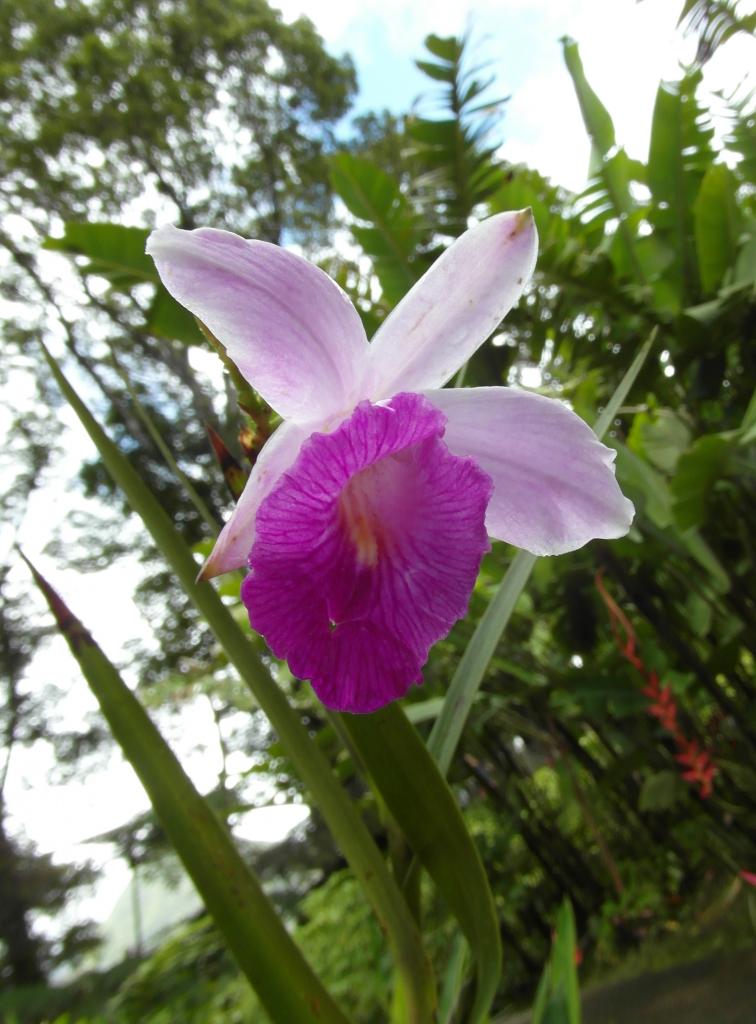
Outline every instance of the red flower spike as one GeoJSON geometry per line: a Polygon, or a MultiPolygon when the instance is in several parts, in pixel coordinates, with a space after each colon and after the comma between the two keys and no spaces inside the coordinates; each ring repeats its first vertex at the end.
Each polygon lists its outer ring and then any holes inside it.
{"type": "Polygon", "coordinates": [[[686,782],[699,787],[699,794],[702,799],[708,798],[713,792],[713,779],[718,771],[707,750],[700,749],[697,741],[688,739],[681,730],[677,721],[677,705],[669,683],[661,687],[657,673],[646,668],[636,649],[636,635],[631,623],[617,603],[606,590],[600,570],[595,577],[596,586],[608,610],[612,632],[617,647],[621,654],[642,675],[645,684],[640,691],[650,700],[646,712],[658,721],[662,728],[670,734],[679,752],[675,759],[687,769],[680,775],[686,782]]]}

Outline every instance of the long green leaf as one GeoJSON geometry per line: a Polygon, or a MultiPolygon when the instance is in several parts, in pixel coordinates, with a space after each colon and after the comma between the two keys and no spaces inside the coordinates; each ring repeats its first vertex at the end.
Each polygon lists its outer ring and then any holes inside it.
{"type": "Polygon", "coordinates": [[[467,953],[466,944],[461,933],[455,940],[445,973],[443,986],[439,1002],[439,1024],[453,1024],[456,1009],[463,981],[466,955],[467,953]]]}
{"type": "MultiPolygon", "coordinates": [[[[487,668],[519,597],[529,577],[537,557],[525,551],[519,551],[514,558],[501,584],[478,624],[453,676],[441,713],[435,723],[428,741],[428,747],[444,773],[448,771],[472,704],[477,694],[487,668]]],[[[647,357],[656,335],[655,330],[641,348],[595,425],[594,429],[598,437],[602,439],[624,402],[647,357]]]]}
{"type": "Polygon", "coordinates": [[[477,1024],[485,1019],[497,989],[501,965],[501,948],[496,910],[483,866],[453,795],[425,744],[398,704],[392,704],[370,715],[342,715],[341,720],[355,745],[373,783],[408,840],[420,862],[434,881],[456,917],[469,944],[477,965],[477,992],[468,1024],[477,1024]]]}
{"type": "Polygon", "coordinates": [[[553,954],[553,975],[555,983],[563,988],[568,1014],[569,1024],[580,1024],[581,1017],[579,989],[576,964],[577,942],[576,928],[573,910],[570,901],[565,899],[560,909],[557,920],[553,954]]]}
{"type": "Polygon", "coordinates": [[[658,89],[653,114],[647,172],[648,184],[654,204],[650,216],[660,239],[673,249],[675,257],[666,276],[674,283],[678,310],[691,304],[698,294],[698,272],[692,240],[693,230],[692,207],[706,169],[713,159],[711,144],[713,131],[704,112],[696,103],[696,91],[702,76],[697,72],[674,82],[661,82],[658,89]]]}
{"type": "Polygon", "coordinates": [[[487,668],[514,609],[516,603],[529,578],[537,557],[525,551],[518,551],[491,601],[482,616],[453,676],[441,713],[435,722],[427,745],[444,773],[448,771],[461,734],[487,668]]]}
{"type": "Polygon", "coordinates": [[[347,1024],[347,1019],[302,956],[250,868],[244,862],[225,828],[196,789],[144,709],[87,630],[40,573],[25,559],[104,715],[113,734],[140,779],[171,842],[228,945],[273,1021],[288,1024],[293,1021],[347,1024]]]}
{"type": "Polygon", "coordinates": [[[585,75],[577,43],[568,37],[562,37],[562,43],[565,63],[572,78],[583,119],[598,157],[605,158],[615,144],[615,130],[610,114],[590,85],[585,75]]]}
{"type": "Polygon", "coordinates": [[[390,941],[397,965],[411,1002],[409,1022],[430,1021],[435,1004],[435,988],[432,970],[423,946],[419,930],[400,891],[356,808],[335,778],[326,759],[255,652],[253,647],[211,585],[196,583],[197,565],[169,517],[122,453],[107,436],[77,394],[50,353],[42,347],[52,375],[100,453],[106,468],[149,530],[155,542],[237,671],[269,718],[296,771],[310,793],[355,874],[359,878],[390,941]]]}
{"type": "Polygon", "coordinates": [[[615,131],[610,115],[589,84],[585,75],[577,44],[565,36],[562,40],[564,59],[575,89],[586,129],[592,141],[593,147],[590,174],[601,182],[611,209],[611,214],[618,222],[616,237],[624,251],[625,261],[631,268],[635,279],[640,283],[645,283],[646,277],[636,249],[634,236],[627,221],[636,207],[630,191],[629,161],[624,151],[612,152],[615,145],[615,131]]]}
{"type": "Polygon", "coordinates": [[[696,246],[701,283],[705,292],[711,293],[717,290],[722,283],[726,272],[734,264],[739,240],[740,216],[736,200],[737,182],[732,171],[722,163],[710,167],[703,179],[693,207],[696,246]]]}

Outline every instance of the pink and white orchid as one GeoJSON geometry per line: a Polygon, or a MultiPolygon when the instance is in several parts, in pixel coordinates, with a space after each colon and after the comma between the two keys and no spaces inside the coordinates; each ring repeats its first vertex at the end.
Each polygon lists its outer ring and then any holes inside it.
{"type": "Polygon", "coordinates": [[[560,402],[511,388],[442,389],[490,334],[521,295],[536,263],[537,235],[530,211],[499,214],[468,230],[442,255],[389,316],[369,344],[357,312],[342,290],[319,268],[275,245],[208,228],[189,231],[166,227],[151,234],[147,247],[169,292],[211,329],[247,380],[284,420],[261,452],[244,491],[203,570],[204,578],[249,565],[241,593],[253,626],[299,678],[309,679],[323,703],[338,710],[366,713],[402,696],[421,675],[430,648],[464,614],[490,536],[543,555],[572,551],[595,537],[616,538],[629,530],[634,508],[619,490],[613,471],[614,452],[600,443],[588,426],[560,402]]]}

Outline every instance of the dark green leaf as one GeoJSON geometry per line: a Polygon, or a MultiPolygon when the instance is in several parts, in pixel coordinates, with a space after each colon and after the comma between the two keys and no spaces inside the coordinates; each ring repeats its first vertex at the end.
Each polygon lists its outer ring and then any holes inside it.
{"type": "Polygon", "coordinates": [[[447,65],[442,65],[433,63],[426,61],[416,60],[415,64],[423,73],[436,80],[447,82],[454,82],[454,68],[447,65]]]}
{"type": "Polygon", "coordinates": [[[646,776],[642,786],[639,797],[639,809],[644,812],[651,811],[667,811],[685,797],[685,784],[681,781],[678,771],[666,770],[646,776]]]}
{"type": "Polygon", "coordinates": [[[392,704],[370,715],[344,715],[340,716],[378,792],[459,922],[476,960],[478,981],[475,1004],[469,1018],[470,1024],[484,1020],[496,991],[500,971],[501,951],[496,910],[480,857],[467,830],[456,802],[434,759],[398,704],[392,704]]]}
{"type": "Polygon", "coordinates": [[[293,1021],[330,1021],[334,1024],[346,1024],[347,1020],[309,967],[251,870],[241,858],[228,832],[197,791],[145,711],[80,621],[76,618],[49,584],[32,568],[36,580],[115,737],[141,781],[168,836],[214,920],[273,1021],[288,1024],[293,1021]]]}
{"type": "Polygon", "coordinates": [[[424,39],[424,44],[429,51],[435,56],[441,60],[452,62],[456,61],[460,58],[462,51],[462,43],[455,37],[441,37],[434,34],[430,34],[424,39]]]}
{"type": "Polygon", "coordinates": [[[706,435],[696,440],[689,450],[680,457],[677,466],[677,471],[671,485],[672,509],[678,527],[684,530],[702,525],[706,519],[706,500],[714,482],[727,472],[729,455],[733,445],[732,436],[716,435],[706,435]]]}
{"type": "Polygon", "coordinates": [[[63,238],[48,238],[44,244],[46,249],[62,252],[72,256],[85,256],[88,262],[81,266],[82,273],[103,276],[116,288],[128,290],[137,284],[145,282],[158,283],[158,276],[152,259],[145,254],[145,244],[150,230],[109,223],[77,223],[67,222],[64,227],[63,238]]]}
{"type": "Polygon", "coordinates": [[[702,182],[693,207],[696,245],[701,282],[705,292],[714,292],[723,282],[727,271],[735,262],[739,239],[740,217],[736,201],[737,184],[732,171],[722,163],[709,168],[702,182]]]}
{"type": "Polygon", "coordinates": [[[187,310],[173,299],[161,284],[157,289],[154,299],[147,316],[146,330],[159,337],[176,340],[189,344],[197,344],[204,345],[204,339],[195,319],[187,310]]]}

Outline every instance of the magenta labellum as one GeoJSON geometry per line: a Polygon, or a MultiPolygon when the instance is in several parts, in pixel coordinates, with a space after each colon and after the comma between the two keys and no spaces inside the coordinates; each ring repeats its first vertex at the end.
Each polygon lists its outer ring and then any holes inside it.
{"type": "Polygon", "coordinates": [[[383,405],[361,402],[350,418],[330,434],[315,434],[304,444],[296,461],[261,505],[257,515],[255,542],[249,560],[251,571],[241,590],[252,625],[298,677],[309,679],[323,703],[338,710],[367,713],[403,695],[413,682],[418,682],[430,648],[464,614],[488,541],[484,519],[493,484],[471,459],[453,456],[442,441],[446,418],[420,395],[399,394],[383,405]]]}

